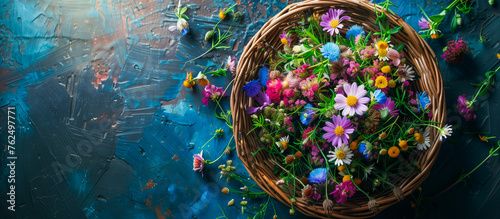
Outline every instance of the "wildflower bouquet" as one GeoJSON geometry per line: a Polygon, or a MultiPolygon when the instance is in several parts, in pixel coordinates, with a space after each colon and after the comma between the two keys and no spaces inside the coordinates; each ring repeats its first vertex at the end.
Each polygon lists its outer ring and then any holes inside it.
{"type": "MultiPolygon", "coordinates": [[[[376,197],[386,196],[392,189],[395,199],[401,199],[410,191],[402,191],[398,185],[421,172],[421,159],[430,147],[439,145],[434,143],[436,130],[442,138],[452,134],[450,126],[444,126],[434,120],[430,96],[418,85],[419,75],[407,59],[404,52],[405,44],[393,44],[390,38],[401,30],[402,26],[385,25],[386,16],[384,12],[391,3],[386,1],[384,10],[376,12],[378,31],[371,27],[365,27],[363,22],[355,22],[345,10],[330,7],[326,12],[315,11],[311,16],[305,15],[280,30],[278,45],[273,46],[265,41],[257,47],[274,51],[267,57],[268,63],[252,67],[255,77],[240,87],[247,96],[256,102],[244,110],[250,115],[252,127],[246,135],[257,137],[260,144],[251,154],[254,159],[265,157],[270,160],[276,186],[290,197],[291,215],[295,212],[294,207],[299,208],[321,204],[324,211],[335,214],[335,206],[341,206],[345,203],[363,203],[357,207],[376,211],[378,205],[376,197]]],[[[265,175],[270,171],[262,171],[265,175]]]]}

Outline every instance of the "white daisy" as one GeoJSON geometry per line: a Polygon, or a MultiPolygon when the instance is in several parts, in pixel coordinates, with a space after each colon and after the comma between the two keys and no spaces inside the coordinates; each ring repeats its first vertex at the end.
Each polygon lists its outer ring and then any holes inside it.
{"type": "Polygon", "coordinates": [[[425,129],[426,130],[422,133],[415,133],[415,140],[417,143],[416,148],[419,150],[425,150],[429,148],[430,146],[430,129],[428,125],[425,129]]]}
{"type": "Polygon", "coordinates": [[[326,156],[329,158],[329,162],[334,162],[335,160],[335,165],[340,166],[346,164],[344,165],[348,165],[351,163],[351,159],[353,156],[353,154],[349,147],[348,148],[346,144],[342,144],[340,147],[336,147],[335,150],[336,151],[329,151],[329,154],[326,156]]]}
{"type": "Polygon", "coordinates": [[[447,136],[452,136],[450,135],[454,132],[453,131],[451,127],[451,125],[448,125],[448,124],[444,126],[443,129],[440,129],[439,132],[440,137],[440,141],[442,141],[442,137],[447,138],[447,136]]]}
{"type": "Polygon", "coordinates": [[[290,136],[284,136],[286,137],[281,137],[279,142],[275,142],[278,147],[280,148],[282,154],[288,147],[289,137],[290,136]]]}

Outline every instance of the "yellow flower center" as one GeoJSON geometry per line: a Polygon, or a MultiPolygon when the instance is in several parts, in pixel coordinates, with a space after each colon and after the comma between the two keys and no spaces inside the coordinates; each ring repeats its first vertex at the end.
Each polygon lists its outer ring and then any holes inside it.
{"type": "Polygon", "coordinates": [[[356,105],[357,101],[357,98],[355,96],[351,95],[349,95],[346,99],[346,103],[348,106],[352,106],[356,105]]]}
{"type": "Polygon", "coordinates": [[[378,55],[382,57],[385,57],[387,54],[387,50],[385,49],[379,49],[378,51],[378,55]]]}
{"type": "Polygon", "coordinates": [[[375,84],[378,88],[382,89],[387,87],[388,86],[388,82],[386,77],[382,76],[378,76],[376,79],[375,84]]]}
{"type": "Polygon", "coordinates": [[[286,150],[288,145],[288,142],[284,141],[281,142],[281,143],[283,150],[286,150]]]}
{"type": "Polygon", "coordinates": [[[339,24],[339,21],[337,20],[332,20],[330,24],[330,25],[332,28],[336,28],[339,24]]]}
{"type": "Polygon", "coordinates": [[[388,74],[391,70],[390,66],[385,66],[381,68],[381,70],[382,72],[387,74],[387,72],[388,74]]]}
{"type": "Polygon", "coordinates": [[[336,155],[337,159],[340,159],[341,160],[345,158],[346,156],[345,152],[340,150],[338,151],[337,151],[336,155]]]}
{"type": "Polygon", "coordinates": [[[388,85],[391,89],[392,88],[396,87],[396,82],[395,81],[391,79],[390,81],[389,79],[388,85]]]}
{"type": "Polygon", "coordinates": [[[339,126],[338,125],[335,129],[335,133],[338,137],[339,136],[343,135],[344,131],[343,127],[339,126]]]}
{"type": "Polygon", "coordinates": [[[281,43],[285,45],[288,45],[288,40],[285,38],[281,38],[281,43]]]}
{"type": "Polygon", "coordinates": [[[425,139],[425,138],[420,135],[419,133],[415,133],[415,134],[414,136],[416,141],[421,144],[424,143],[425,139]]]}
{"type": "Polygon", "coordinates": [[[387,42],[381,41],[380,40],[377,44],[377,45],[379,49],[383,49],[384,50],[388,48],[388,46],[387,42]]]}

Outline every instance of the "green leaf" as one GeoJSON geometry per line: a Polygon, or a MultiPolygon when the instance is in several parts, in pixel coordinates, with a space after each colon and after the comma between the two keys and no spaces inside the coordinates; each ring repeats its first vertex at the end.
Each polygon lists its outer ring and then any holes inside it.
{"type": "Polygon", "coordinates": [[[390,34],[394,34],[398,32],[402,29],[402,26],[399,26],[390,30],[389,31],[390,34]]]}
{"type": "Polygon", "coordinates": [[[321,44],[318,40],[314,35],[313,33],[312,33],[308,30],[304,30],[304,31],[307,35],[309,37],[316,43],[314,44],[321,44]]]}
{"type": "Polygon", "coordinates": [[[181,17],[187,20],[190,18],[186,15],[184,14],[183,14],[182,13],[181,17]]]}
{"type": "Polygon", "coordinates": [[[228,46],[218,46],[214,48],[218,49],[227,49],[231,47],[228,46]]]}
{"type": "Polygon", "coordinates": [[[319,94],[320,99],[327,103],[331,102],[331,99],[322,94],[319,94]]]}
{"type": "Polygon", "coordinates": [[[457,17],[455,16],[453,16],[451,23],[451,29],[452,33],[454,33],[457,26],[457,17]]]}
{"type": "Polygon", "coordinates": [[[439,15],[434,15],[429,17],[430,20],[436,23],[439,23],[444,19],[445,15],[441,15],[437,14],[439,15]]]}
{"type": "Polygon", "coordinates": [[[187,10],[187,7],[183,7],[180,12],[180,14],[184,14],[187,10]]]}
{"type": "Polygon", "coordinates": [[[397,45],[393,48],[397,51],[399,52],[397,53],[401,53],[405,46],[405,44],[400,44],[398,45],[397,45]]]}

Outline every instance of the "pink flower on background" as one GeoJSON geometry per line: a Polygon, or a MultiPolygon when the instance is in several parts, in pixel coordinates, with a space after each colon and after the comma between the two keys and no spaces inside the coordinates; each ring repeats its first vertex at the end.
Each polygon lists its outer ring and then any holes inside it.
{"type": "Polygon", "coordinates": [[[457,41],[452,40],[448,42],[448,46],[445,48],[446,50],[442,56],[440,57],[445,59],[447,63],[461,63],[465,54],[468,50],[467,42],[461,39],[460,37],[457,41]]]}
{"type": "Polygon", "coordinates": [[[196,171],[202,172],[202,176],[203,176],[203,172],[202,171],[204,167],[205,163],[205,161],[203,157],[203,151],[202,151],[198,154],[194,154],[193,157],[193,170],[196,171]]]}
{"type": "Polygon", "coordinates": [[[330,195],[334,194],[334,198],[337,203],[344,203],[346,202],[348,198],[350,198],[355,194],[356,190],[356,186],[349,180],[350,181],[345,181],[340,184],[341,185],[336,185],[336,189],[334,192],[330,193],[330,195]]]}
{"type": "Polygon", "coordinates": [[[231,58],[231,56],[229,56],[227,60],[226,66],[227,70],[228,68],[232,74],[235,74],[236,70],[236,62],[235,64],[236,58],[231,58]]]}
{"type": "Polygon", "coordinates": [[[225,92],[223,91],[222,87],[217,87],[214,85],[210,84],[205,87],[205,88],[202,92],[202,93],[204,97],[202,100],[202,104],[207,105],[208,105],[209,102],[207,101],[210,99],[214,101],[221,97],[225,96],[225,92]]]}
{"type": "Polygon", "coordinates": [[[459,113],[468,121],[472,120],[476,118],[476,116],[474,113],[473,107],[468,105],[465,93],[463,95],[458,97],[457,104],[457,108],[459,109],[459,113]]]}

